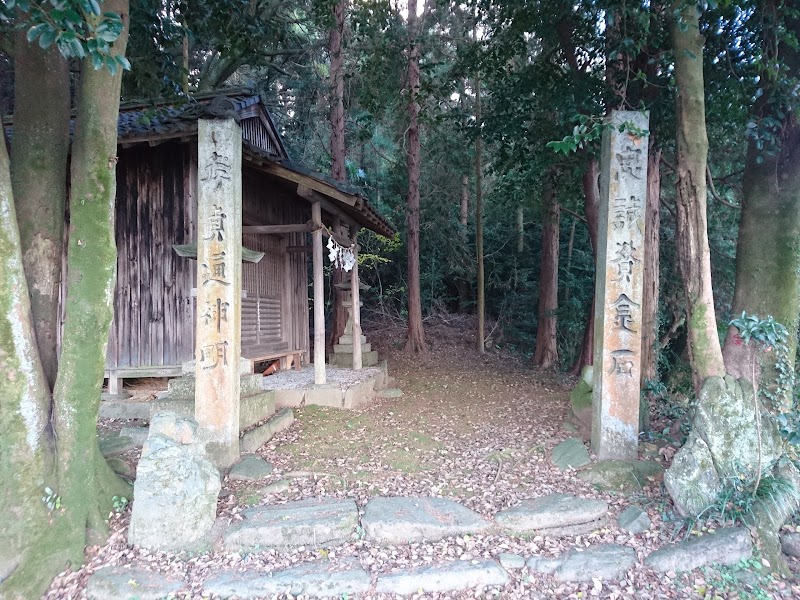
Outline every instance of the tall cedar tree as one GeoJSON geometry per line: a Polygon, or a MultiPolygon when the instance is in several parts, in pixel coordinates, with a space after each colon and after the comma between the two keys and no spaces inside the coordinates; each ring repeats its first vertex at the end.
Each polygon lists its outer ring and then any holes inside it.
{"type": "Polygon", "coordinates": [[[415,353],[427,352],[422,319],[420,274],[420,158],[421,154],[419,124],[420,103],[419,105],[420,79],[417,0],[410,0],[408,4],[408,34],[409,38],[407,64],[408,105],[407,152],[408,191],[407,200],[407,221],[408,239],[407,243],[408,287],[408,328],[405,349],[415,353]]]}
{"type": "MultiPolygon", "coordinates": [[[[347,0],[339,0],[333,7],[333,24],[329,36],[330,68],[330,110],[329,114],[331,129],[330,141],[332,164],[332,177],[338,181],[345,182],[347,178],[346,169],[345,120],[344,101],[344,64],[342,48],[347,0]]],[[[334,286],[348,280],[343,269],[333,266],[332,275],[332,294],[334,301],[330,336],[326,344],[330,350],[344,332],[347,318],[347,312],[343,304],[343,292],[334,286]]]]}

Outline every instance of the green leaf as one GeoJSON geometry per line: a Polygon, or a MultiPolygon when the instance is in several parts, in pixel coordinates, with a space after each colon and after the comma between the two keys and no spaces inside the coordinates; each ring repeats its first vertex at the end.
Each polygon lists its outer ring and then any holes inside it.
{"type": "Polygon", "coordinates": [[[40,35],[38,42],[40,47],[44,49],[48,48],[55,40],[56,36],[56,32],[49,26],[40,35]]]}

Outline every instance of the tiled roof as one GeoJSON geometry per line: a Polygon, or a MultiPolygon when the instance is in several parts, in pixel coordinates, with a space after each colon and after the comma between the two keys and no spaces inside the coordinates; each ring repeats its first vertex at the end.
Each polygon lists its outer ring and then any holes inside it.
{"type": "Polygon", "coordinates": [[[125,103],[120,106],[118,125],[118,137],[120,142],[154,135],[193,134],[197,129],[197,121],[216,98],[223,97],[231,102],[233,108],[237,113],[260,102],[259,96],[245,90],[232,90],[231,92],[200,95],[181,101],[146,103],[125,103]]]}

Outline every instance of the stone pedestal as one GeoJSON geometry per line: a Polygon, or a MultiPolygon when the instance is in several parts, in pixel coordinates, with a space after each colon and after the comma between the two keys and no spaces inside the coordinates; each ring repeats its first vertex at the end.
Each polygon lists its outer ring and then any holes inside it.
{"type": "Polygon", "coordinates": [[[600,459],[635,460],[638,452],[642,324],[641,314],[644,266],[644,242],[648,145],[648,137],[639,133],[648,130],[648,113],[613,111],[603,135],[600,184],[600,197],[595,302],[594,361],[592,399],[592,448],[600,459]]]}
{"type": "MultiPolygon", "coordinates": [[[[343,368],[353,368],[353,304],[350,283],[336,284],[337,289],[342,293],[342,304],[347,311],[348,316],[344,331],[337,344],[333,345],[333,353],[329,359],[331,364],[343,368]]],[[[371,349],[371,344],[367,343],[367,337],[361,334],[362,366],[367,367],[375,366],[378,362],[378,353],[371,349]]],[[[366,290],[370,287],[360,283],[359,290],[366,290]]],[[[363,302],[358,304],[362,306],[363,302]]]]}
{"type": "Polygon", "coordinates": [[[217,467],[227,468],[239,460],[239,431],[242,275],[241,271],[242,233],[241,127],[232,119],[218,120],[200,120],[198,126],[197,304],[195,366],[195,416],[208,442],[208,450],[217,467]]]}

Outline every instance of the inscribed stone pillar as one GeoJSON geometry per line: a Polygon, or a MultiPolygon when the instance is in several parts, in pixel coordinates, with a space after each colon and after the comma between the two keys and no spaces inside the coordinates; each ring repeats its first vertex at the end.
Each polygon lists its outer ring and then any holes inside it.
{"type": "Polygon", "coordinates": [[[240,358],[241,354],[242,224],[241,129],[233,119],[220,120],[199,120],[198,136],[197,305],[195,356],[195,417],[208,439],[208,450],[217,466],[225,468],[239,460],[240,358]]]}
{"type": "Polygon", "coordinates": [[[600,182],[600,201],[596,276],[593,389],[592,447],[599,459],[636,459],[638,452],[642,324],[641,320],[644,262],[644,241],[648,146],[648,138],[643,133],[648,129],[649,113],[613,111],[603,135],[600,182]]]}

